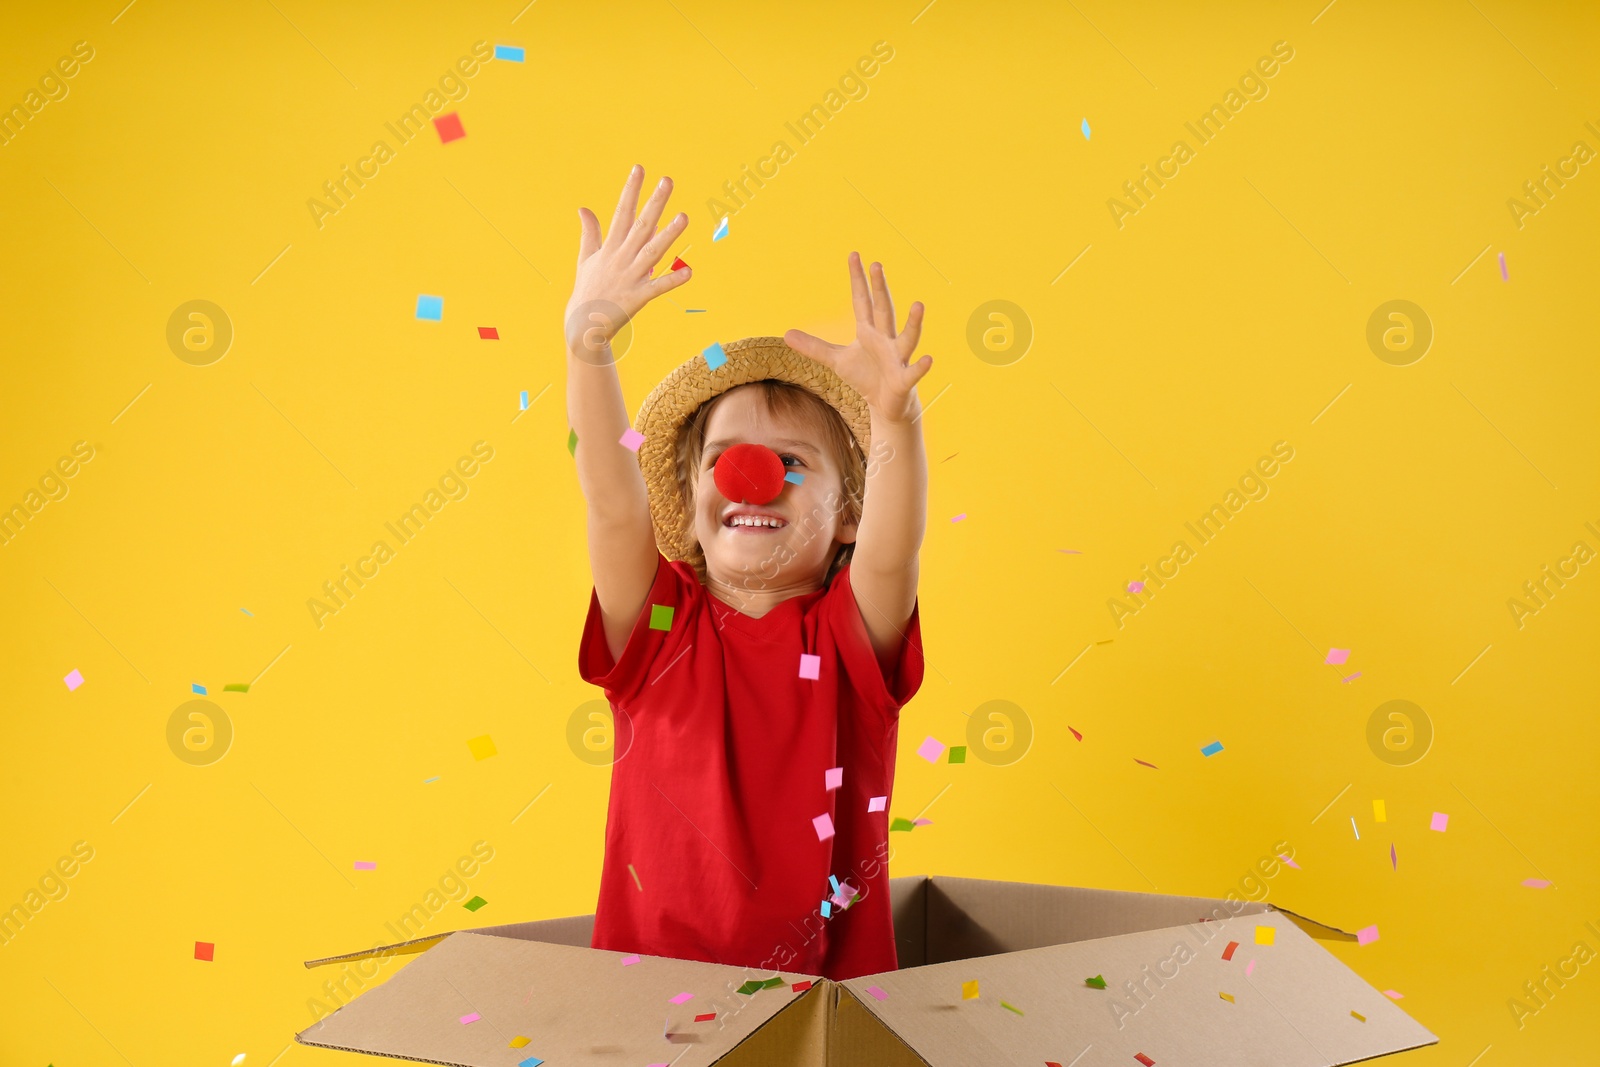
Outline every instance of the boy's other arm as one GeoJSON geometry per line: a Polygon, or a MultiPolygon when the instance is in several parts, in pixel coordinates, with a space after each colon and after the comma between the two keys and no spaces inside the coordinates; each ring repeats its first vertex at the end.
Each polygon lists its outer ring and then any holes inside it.
{"type": "Polygon", "coordinates": [[[575,457],[580,487],[587,502],[588,543],[594,586],[612,659],[620,657],[656,577],[658,557],[647,492],[636,454],[619,442],[630,424],[610,340],[651,299],[690,280],[687,267],[652,280],[649,274],[689,221],[682,212],[658,234],[655,229],[671,191],[671,180],[663,178],[642,211],[634,218],[644,169],[636,166],[629,176],[603,244],[598,219],[586,208],[579,208],[582,230],[577,275],[566,318],[569,422],[578,439],[575,457]]]}

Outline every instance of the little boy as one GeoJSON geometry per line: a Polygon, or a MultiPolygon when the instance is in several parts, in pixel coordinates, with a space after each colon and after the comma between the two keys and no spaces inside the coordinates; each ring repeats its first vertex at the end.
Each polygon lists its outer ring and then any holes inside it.
{"type": "Polygon", "coordinates": [[[849,261],[858,337],[836,346],[800,331],[724,344],[721,357],[696,356],[674,370],[648,397],[631,429],[609,341],[647,302],[691,280],[689,267],[650,275],[689,220],[682,212],[657,232],[672,184],[664,178],[635,218],[644,169],[634,167],[603,243],[596,216],[584,208],[576,284],[567,310],[568,404],[579,481],[587,501],[593,591],[579,655],[580,676],[604,689],[613,708],[615,756],[593,947],[846,979],[897,967],[887,885],[887,828],[900,708],[920,687],[923,665],[917,604],[918,550],[925,527],[926,470],[915,385],[932,367],[931,355],[907,364],[920,335],[924,307],[914,303],[899,335],[881,266],[874,263],[870,289],[856,254],[849,261]]]}

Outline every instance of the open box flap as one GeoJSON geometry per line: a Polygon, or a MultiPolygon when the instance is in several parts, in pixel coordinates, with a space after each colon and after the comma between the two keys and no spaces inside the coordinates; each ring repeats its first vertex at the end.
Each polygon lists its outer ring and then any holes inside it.
{"type": "Polygon", "coordinates": [[[1330,1067],[1436,1042],[1437,1038],[1311,939],[1285,914],[1265,909],[1258,914],[936,964],[848,980],[842,988],[931,1067],[963,1067],[974,1062],[1068,1063],[1093,1046],[1084,1064],[1127,1064],[1139,1052],[1160,1063],[1223,1067],[1330,1067]],[[965,1001],[961,985],[977,979],[980,997],[965,1001]],[[1256,927],[1271,927],[1273,944],[1256,944],[1256,927]],[[1107,989],[1086,987],[1084,978],[1103,974],[1107,989]],[[1230,962],[1221,958],[1228,941],[1240,943],[1230,962]],[[867,990],[875,985],[886,995],[880,1000],[867,990]],[[1003,1008],[1002,999],[1023,1014],[1003,1008]]]}
{"type": "MultiPolygon", "coordinates": [[[[716,1062],[801,997],[785,985],[747,995],[733,992],[750,977],[743,968],[649,956],[632,966],[622,966],[620,953],[468,932],[454,932],[379,985],[295,1036],[301,1044],[463,1067],[501,1067],[533,1055],[554,1064],[586,1061],[598,1056],[626,1063],[672,1062],[677,1067],[702,1067],[716,1062]],[[520,1035],[531,1039],[525,1049],[509,1049],[509,1041],[520,1035]],[[672,1004],[669,999],[684,991],[695,995],[686,1004],[672,1004]],[[695,1014],[718,1012],[718,1020],[694,1023],[695,1014]],[[465,1025],[459,1020],[473,1012],[481,1017],[465,1025]]],[[[760,1067],[788,1063],[785,1059],[756,1057],[748,1061],[760,1067]]],[[[781,974],[788,984],[809,976],[781,974]]]]}
{"type": "Polygon", "coordinates": [[[304,966],[308,968],[327,964],[348,962],[378,956],[413,954],[424,951],[456,932],[468,932],[587,948],[591,944],[594,919],[593,914],[445,932],[359,951],[305,961],[304,966]]]}

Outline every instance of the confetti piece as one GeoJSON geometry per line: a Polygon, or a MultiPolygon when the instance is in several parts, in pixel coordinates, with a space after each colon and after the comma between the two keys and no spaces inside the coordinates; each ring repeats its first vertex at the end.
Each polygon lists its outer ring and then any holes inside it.
{"type": "Polygon", "coordinates": [[[1083,735],[1075,729],[1069,726],[1068,728],[1076,740],[1081,742],[1083,738],[1083,735]]]}
{"type": "Polygon", "coordinates": [[[1214,741],[1204,746],[1200,750],[1203,756],[1209,757],[1223,750],[1222,744],[1218,741],[1214,741]]]}
{"type": "Polygon", "coordinates": [[[1357,672],[1341,679],[1341,683],[1347,683],[1361,676],[1362,672],[1357,672]]]}
{"type": "Polygon", "coordinates": [[[1231,995],[1225,992],[1219,992],[1219,997],[1224,1000],[1230,1003],[1236,1003],[1235,998],[1231,995]]]}
{"type": "Polygon", "coordinates": [[[886,1001],[888,996],[886,992],[878,986],[874,985],[867,987],[866,992],[881,1002],[886,1001]]]}
{"type": "Polygon", "coordinates": [[[951,520],[953,522],[958,522],[962,520],[966,517],[966,513],[963,512],[958,515],[954,516],[951,520]]]}
{"type": "Polygon", "coordinates": [[[1531,878],[1523,880],[1521,884],[1526,887],[1540,889],[1549,887],[1552,883],[1548,880],[1531,878]]]}
{"type": "Polygon", "coordinates": [[[840,885],[836,876],[831,874],[829,876],[830,884],[836,895],[840,890],[840,885]]]}
{"type": "Polygon", "coordinates": [[[207,695],[207,690],[205,686],[193,683],[191,685],[191,691],[196,694],[203,695],[207,695]]]}
{"type": "Polygon", "coordinates": [[[1015,1013],[1020,1016],[1024,1015],[1024,1012],[1014,1006],[1003,1000],[1000,1003],[1002,1007],[1015,1013]]]}
{"type": "Polygon", "coordinates": [[[246,1057],[246,1053],[240,1053],[233,1058],[229,1067],[238,1067],[245,1062],[246,1057]]]}
{"type": "Polygon", "coordinates": [[[827,918],[831,917],[832,910],[832,906],[831,902],[827,900],[823,900],[820,905],[820,912],[823,918],[827,918]]]}
{"type": "Polygon", "coordinates": [[[530,1039],[524,1036],[518,1035],[509,1042],[508,1047],[515,1048],[520,1048],[525,1047],[531,1043],[530,1039]]]}
{"type": "Polygon", "coordinates": [[[479,1013],[473,1012],[460,1017],[459,1020],[462,1025],[467,1025],[479,1021],[481,1017],[479,1013]]]}
{"type": "Polygon", "coordinates": [[[474,897],[464,903],[463,907],[472,912],[475,912],[485,906],[487,902],[483,897],[474,895],[474,897]]]}
{"type": "Polygon", "coordinates": [[[707,309],[684,309],[686,313],[705,313],[707,309]]]}
{"type": "Polygon", "coordinates": [[[520,392],[519,405],[519,410],[527,410],[529,403],[529,398],[528,391],[524,390],[520,392]]]}
{"type": "Polygon", "coordinates": [[[652,604],[649,629],[666,631],[670,630],[675,610],[673,606],[669,605],[652,604]]]}
{"type": "Polygon", "coordinates": [[[248,683],[233,683],[224,685],[223,692],[231,692],[248,693],[250,687],[248,683]]]}
{"type": "Polygon", "coordinates": [[[1346,662],[1351,650],[1345,649],[1331,648],[1325,659],[1325,664],[1336,665],[1340,665],[1346,662]]]}
{"type": "Polygon", "coordinates": [[[631,863],[628,866],[629,871],[635,881],[638,891],[642,892],[642,884],[636,871],[631,863]]]}
{"type": "Polygon", "coordinates": [[[1356,840],[1360,840],[1359,830],[1356,824],[1353,814],[1350,819],[1352,827],[1356,840]]]}
{"type": "Polygon", "coordinates": [[[434,777],[424,780],[424,784],[428,784],[432,782],[440,780],[438,775],[434,777]]]}
{"type": "Polygon", "coordinates": [[[240,610],[249,616],[253,618],[253,613],[249,612],[247,609],[241,608],[240,610]]]}
{"type": "Polygon", "coordinates": [[[525,62],[525,50],[521,47],[496,44],[494,51],[494,59],[520,63],[525,62]]]}
{"type": "Polygon", "coordinates": [[[645,435],[630,427],[619,439],[619,442],[631,451],[637,452],[642,444],[645,440],[645,435]]]}
{"type": "Polygon", "coordinates": [[[1357,934],[1358,945],[1366,945],[1379,939],[1379,934],[1378,927],[1374,924],[1359,930],[1357,934]]]}
{"type": "Polygon", "coordinates": [[[932,736],[927,736],[917,750],[918,755],[930,763],[936,763],[939,757],[945,750],[945,746],[932,736]]]}
{"type": "Polygon", "coordinates": [[[914,824],[911,820],[897,817],[892,819],[890,827],[890,831],[910,831],[914,829],[914,824]]]}
{"type": "Polygon", "coordinates": [[[1430,824],[1430,829],[1437,832],[1444,832],[1446,831],[1449,818],[1448,814],[1440,812],[1433,812],[1430,824]]]}
{"type": "Polygon", "coordinates": [[[820,675],[821,657],[814,655],[802,653],[800,657],[799,672],[799,677],[803,679],[817,680],[820,675]]]}
{"type": "Polygon", "coordinates": [[[353,869],[358,870],[375,870],[377,865],[375,861],[354,861],[353,869]]]}
{"type": "Polygon", "coordinates": [[[714,371],[727,362],[727,358],[720,343],[714,343],[702,351],[702,355],[710,369],[714,371]]]}
{"type": "Polygon", "coordinates": [[[1057,551],[1061,553],[1068,554],[1084,554],[1079,550],[1074,550],[1058,549],[1057,551]]]}
{"type": "Polygon", "coordinates": [[[415,316],[418,320],[442,321],[442,296],[420,295],[417,298],[415,316]]]}
{"type": "Polygon", "coordinates": [[[1107,983],[1102,975],[1097,975],[1084,980],[1085,985],[1093,988],[1102,989],[1107,989],[1107,983]]]}
{"type": "Polygon", "coordinates": [[[886,810],[887,796],[877,796],[869,799],[869,803],[868,812],[880,812],[886,810]]]}
{"type": "Polygon", "coordinates": [[[694,994],[690,992],[682,992],[668,999],[671,1003],[681,1005],[693,999],[694,994]]]}
{"type": "Polygon", "coordinates": [[[1247,962],[1245,973],[1247,978],[1252,972],[1256,962],[1253,958],[1247,962]]]}
{"type": "Polygon", "coordinates": [[[728,216],[724,216],[714,230],[713,241],[719,241],[728,236],[729,230],[729,220],[728,216]]]}
{"type": "Polygon", "coordinates": [[[485,734],[468,740],[469,750],[476,760],[482,760],[497,755],[497,749],[490,735],[485,734]]]}
{"type": "Polygon", "coordinates": [[[1270,945],[1274,944],[1275,936],[1275,928],[1271,926],[1257,925],[1254,931],[1255,943],[1259,945],[1270,945]]]}
{"type": "MultiPolygon", "coordinates": [[[[840,788],[842,784],[843,767],[830,768],[825,770],[825,790],[834,790],[840,788]]],[[[834,886],[837,891],[838,886],[835,879],[834,886]]]]}
{"type": "Polygon", "coordinates": [[[1160,769],[1155,765],[1134,757],[1134,762],[1153,769],[1160,769]]]}
{"type": "Polygon", "coordinates": [[[952,764],[963,764],[966,762],[967,746],[952,746],[948,751],[948,762],[952,764]]]}
{"type": "Polygon", "coordinates": [[[1387,996],[1394,1000],[1403,999],[1403,994],[1393,990],[1384,990],[1383,993],[1387,996]]]}
{"type": "Polygon", "coordinates": [[[1359,1021],[1366,1022],[1366,1017],[1351,1009],[1350,1015],[1359,1021]]]}
{"type": "Polygon", "coordinates": [[[516,1067],[540,1067],[544,1062],[541,1058],[535,1057],[530,1057],[520,1061],[516,1067]]]}
{"type": "Polygon", "coordinates": [[[694,1016],[694,1022],[703,1022],[714,1021],[717,1017],[715,1012],[700,1014],[694,1016]]]}
{"type": "Polygon", "coordinates": [[[1386,808],[1385,801],[1380,799],[1375,799],[1372,801],[1373,807],[1374,820],[1379,823],[1386,822],[1386,808]]]}
{"type": "Polygon", "coordinates": [[[1397,869],[1397,857],[1395,847],[1392,843],[1390,848],[1391,864],[1393,869],[1397,869]]]}
{"type": "Polygon", "coordinates": [[[962,999],[978,999],[980,995],[979,988],[979,981],[973,980],[971,981],[966,981],[962,983],[962,999]]]}
{"type": "Polygon", "coordinates": [[[1299,865],[1293,861],[1293,859],[1286,855],[1279,854],[1279,858],[1283,860],[1288,865],[1293,868],[1298,870],[1301,869],[1299,865]]]}
{"type": "Polygon", "coordinates": [[[458,113],[452,112],[434,118],[433,123],[440,138],[441,143],[447,143],[464,137],[465,133],[458,113]]]}
{"type": "Polygon", "coordinates": [[[1146,1067],[1154,1067],[1154,1061],[1141,1052],[1135,1054],[1134,1058],[1146,1067]]]}
{"type": "Polygon", "coordinates": [[[1222,954],[1221,958],[1226,961],[1231,961],[1235,952],[1239,946],[1239,943],[1235,941],[1230,941],[1225,948],[1222,954]]]}
{"type": "Polygon", "coordinates": [[[676,271],[682,269],[687,269],[691,266],[678,257],[675,257],[668,271],[676,271]]]}
{"type": "Polygon", "coordinates": [[[199,942],[197,941],[194,948],[194,958],[198,960],[207,961],[213,961],[215,947],[214,943],[199,942]]]}
{"type": "Polygon", "coordinates": [[[1086,117],[1082,119],[1081,131],[1085,139],[1089,140],[1091,136],[1091,129],[1086,117]]]}
{"type": "Polygon", "coordinates": [[[834,829],[830,814],[823,813],[812,820],[819,841],[827,840],[834,836],[834,829]]]}
{"type": "Polygon", "coordinates": [[[578,440],[575,430],[569,429],[569,434],[568,445],[569,453],[575,457],[575,450],[578,440]]]}
{"type": "Polygon", "coordinates": [[[784,481],[793,484],[798,485],[803,484],[804,476],[801,472],[790,471],[784,475],[784,481]]]}
{"type": "Polygon", "coordinates": [[[932,825],[932,820],[927,818],[918,818],[912,821],[914,826],[932,825]]]}
{"type": "Polygon", "coordinates": [[[805,981],[794,983],[791,987],[791,991],[796,993],[803,992],[811,988],[813,984],[813,980],[805,980],[805,981]]]}
{"type": "Polygon", "coordinates": [[[1503,281],[1509,281],[1508,277],[1506,261],[1504,252],[1498,253],[1499,264],[1503,281]]]}
{"type": "Polygon", "coordinates": [[[1144,587],[1144,583],[1141,581],[1133,581],[1128,584],[1127,588],[1130,593],[1139,593],[1143,591],[1144,587]]]}
{"type": "Polygon", "coordinates": [[[496,327],[485,327],[481,326],[477,328],[481,340],[499,340],[499,335],[496,327]]]}
{"type": "Polygon", "coordinates": [[[631,954],[621,958],[620,962],[622,966],[629,966],[637,964],[641,962],[641,957],[637,954],[631,954]]]}

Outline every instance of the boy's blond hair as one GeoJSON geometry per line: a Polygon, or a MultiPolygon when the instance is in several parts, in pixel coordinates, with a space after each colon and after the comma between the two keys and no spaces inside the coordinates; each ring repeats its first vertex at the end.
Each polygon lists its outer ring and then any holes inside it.
{"type": "MultiPolygon", "coordinates": [[[[856,440],[838,411],[807,388],[769,377],[735,387],[760,386],[767,412],[803,420],[822,430],[824,449],[832,456],[842,475],[843,491],[837,500],[840,523],[858,523],[863,510],[866,473],[865,459],[856,440]]],[[[707,584],[706,562],[702,546],[694,535],[695,490],[710,417],[718,402],[734,389],[730,389],[700,404],[682,426],[675,443],[674,477],[684,504],[684,519],[692,549],[684,560],[692,565],[702,585],[707,584]]],[[[824,578],[825,587],[852,558],[854,543],[841,544],[824,578]]],[[[795,525],[804,525],[805,517],[796,516],[795,525]]],[[[813,516],[819,524],[826,516],[813,516]]]]}

